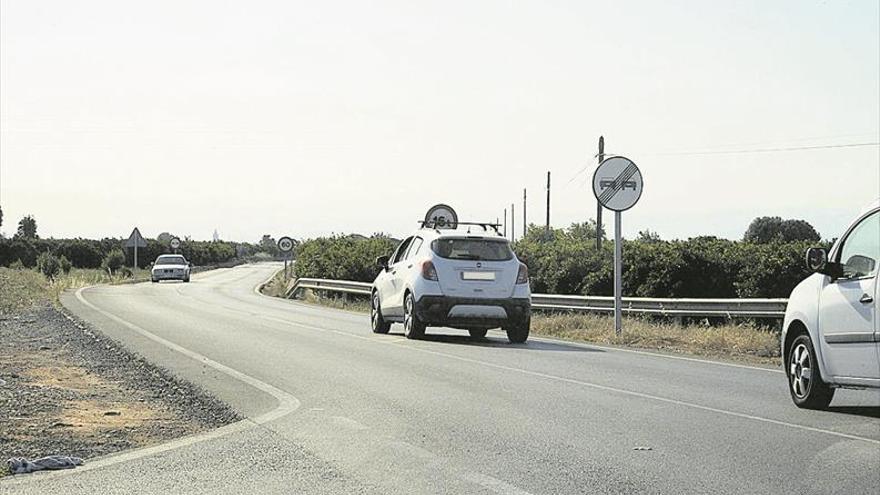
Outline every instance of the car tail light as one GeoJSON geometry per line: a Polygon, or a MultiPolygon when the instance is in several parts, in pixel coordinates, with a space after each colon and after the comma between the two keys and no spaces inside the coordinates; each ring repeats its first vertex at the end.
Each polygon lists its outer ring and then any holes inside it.
{"type": "Polygon", "coordinates": [[[433,263],[429,260],[422,262],[421,268],[422,276],[425,280],[438,281],[438,277],[436,269],[433,263]]]}
{"type": "Polygon", "coordinates": [[[525,264],[521,263],[519,267],[519,270],[517,275],[516,284],[525,284],[529,282],[528,272],[528,268],[525,264]]]}

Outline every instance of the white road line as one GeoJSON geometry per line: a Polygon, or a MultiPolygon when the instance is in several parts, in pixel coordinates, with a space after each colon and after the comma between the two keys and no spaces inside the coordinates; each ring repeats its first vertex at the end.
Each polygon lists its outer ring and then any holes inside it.
{"type": "MultiPolygon", "coordinates": [[[[649,351],[606,346],[584,342],[578,342],[548,337],[529,336],[530,340],[561,345],[570,345],[576,347],[598,349],[607,351],[628,353],[668,359],[700,363],[716,366],[729,367],[784,374],[784,370],[779,369],[747,365],[714,360],[672,355],[649,351]]],[[[262,297],[295,306],[300,306],[333,312],[341,312],[363,316],[363,313],[335,308],[331,308],[315,304],[309,304],[264,294],[259,289],[262,284],[255,287],[254,293],[262,297]]],[[[265,283],[273,278],[274,274],[267,279],[265,283]]]]}
{"type": "Polygon", "coordinates": [[[517,368],[497,364],[421,348],[416,344],[404,346],[399,346],[400,338],[386,341],[341,331],[293,322],[284,319],[266,316],[259,318],[315,331],[328,332],[367,341],[403,348],[456,360],[537,377],[630,396],[657,401],[738,418],[823,434],[880,445],[880,440],[829,430],[733,411],[703,405],[614,387],[517,368]]]}
{"type": "Polygon", "coordinates": [[[276,420],[293,412],[300,407],[300,401],[290,394],[273,386],[158,336],[138,326],[99,308],[86,300],[82,293],[92,287],[86,287],[75,291],[76,298],[87,307],[151,340],[169,348],[205,365],[213,368],[272,396],[279,402],[276,408],[253,418],[249,418],[208,432],[185,437],[155,446],[138,449],[91,460],[77,469],[42,473],[39,477],[19,478],[11,477],[8,481],[4,480],[4,484],[15,484],[52,477],[71,475],[161,453],[239,432],[276,420]]]}

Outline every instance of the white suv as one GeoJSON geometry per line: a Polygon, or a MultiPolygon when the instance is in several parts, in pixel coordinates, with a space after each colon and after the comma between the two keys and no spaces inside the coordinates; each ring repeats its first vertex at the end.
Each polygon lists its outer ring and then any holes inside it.
{"type": "Polygon", "coordinates": [[[459,224],[457,229],[438,229],[424,227],[400,243],[392,255],[376,258],[382,270],[373,282],[371,300],[371,319],[373,333],[387,333],[392,322],[403,322],[406,338],[421,339],[427,326],[444,326],[468,330],[473,338],[484,338],[489,328],[503,327],[511,343],[522,343],[527,340],[530,328],[530,292],[527,267],[517,259],[507,240],[498,234],[490,224],[459,224]],[[479,234],[472,234],[468,230],[479,230],[479,234]]]}
{"type": "Polygon", "coordinates": [[[880,388],[880,290],[878,286],[878,261],[880,257],[880,201],[877,201],[859,217],[829,251],[823,248],[810,248],[807,252],[807,264],[815,273],[800,283],[793,291],[788,302],[781,339],[783,356],[792,399],[798,407],[822,409],[830,404],[836,387],[859,388],[880,388]]]}

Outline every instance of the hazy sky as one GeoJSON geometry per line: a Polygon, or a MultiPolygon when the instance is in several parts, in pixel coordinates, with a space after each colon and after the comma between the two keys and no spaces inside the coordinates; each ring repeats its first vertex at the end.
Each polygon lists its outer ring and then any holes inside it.
{"type": "Polygon", "coordinates": [[[543,223],[545,171],[553,171],[552,223],[559,226],[595,217],[595,200],[588,188],[598,136],[604,133],[607,152],[628,156],[639,165],[646,182],[641,202],[623,216],[626,237],[648,228],[667,238],[714,235],[739,239],[752,217],[767,215],[808,219],[826,238],[835,237],[862,207],[880,195],[880,153],[877,146],[774,152],[721,154],[716,152],[880,142],[880,3],[876,0],[713,1],[353,2],[157,2],[0,0],[0,201],[7,235],[24,214],[35,214],[41,236],[124,236],[137,224],[148,237],[165,230],[206,240],[216,227],[224,239],[255,240],[263,233],[300,237],[335,232],[406,234],[432,203],[450,202],[464,219],[492,220],[515,202],[519,231],[523,187],[529,188],[528,221],[543,223]]]}

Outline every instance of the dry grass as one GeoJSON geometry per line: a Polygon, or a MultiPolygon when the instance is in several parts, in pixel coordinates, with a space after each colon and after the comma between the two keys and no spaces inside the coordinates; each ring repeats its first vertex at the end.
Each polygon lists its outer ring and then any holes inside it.
{"type": "Polygon", "coordinates": [[[70,273],[61,275],[50,281],[40,273],[31,269],[13,269],[0,267],[0,314],[7,314],[30,308],[48,301],[57,305],[60,294],[66,290],[104,283],[127,283],[133,281],[143,281],[149,278],[147,270],[138,270],[133,277],[127,278],[116,275],[112,276],[100,269],[72,269],[70,273]]]}
{"type": "MultiPolygon", "coordinates": [[[[780,365],[779,350],[779,336],[777,332],[746,323],[729,322],[721,325],[680,325],[668,320],[641,318],[624,318],[622,336],[615,335],[613,317],[588,313],[574,313],[552,314],[536,312],[533,316],[531,326],[532,335],[552,337],[566,340],[632,348],[693,355],[697,356],[775,366],[780,365]]],[[[368,313],[370,309],[369,301],[363,298],[327,297],[306,289],[300,298],[304,302],[339,309],[368,313]]]]}
{"type": "Polygon", "coordinates": [[[319,294],[311,290],[304,290],[301,299],[302,301],[323,306],[350,311],[366,313],[370,313],[370,304],[367,297],[354,295],[332,297],[319,294]]]}
{"type": "Polygon", "coordinates": [[[702,325],[679,325],[671,322],[636,318],[624,318],[623,331],[620,336],[615,335],[613,318],[597,314],[569,313],[567,314],[533,315],[531,328],[533,334],[553,337],[568,340],[626,347],[683,353],[724,359],[776,365],[780,364],[779,355],[779,333],[747,323],[732,322],[714,326],[702,325]]]}

